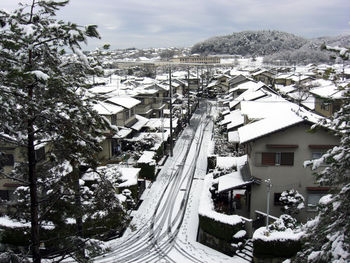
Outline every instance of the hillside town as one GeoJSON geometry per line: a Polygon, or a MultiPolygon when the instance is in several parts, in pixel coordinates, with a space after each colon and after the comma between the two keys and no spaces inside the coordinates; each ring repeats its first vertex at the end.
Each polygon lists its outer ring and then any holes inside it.
{"type": "MultiPolygon", "coordinates": [[[[79,180],[80,187],[96,184],[101,179],[100,174],[113,185],[119,200],[132,218],[148,197],[153,190],[153,184],[159,180],[158,175],[162,173],[169,157],[173,156],[174,147],[184,143],[181,137],[195,122],[197,111],[204,112],[212,124],[209,138],[210,142],[201,171],[205,171],[200,191],[194,197],[196,201],[197,225],[192,227],[199,229],[195,241],[244,262],[269,258],[287,258],[293,256],[297,250],[279,251],[275,250],[265,251],[258,247],[269,237],[264,236],[261,229],[266,224],[283,221],[280,216],[287,214],[296,222],[303,223],[316,215],[318,201],[329,192],[331,186],[315,183],[314,170],[306,165],[311,160],[319,159],[326,151],[339,144],[339,137],[333,135],[329,127],[321,125],[311,133],[312,128],[326,120],[342,107],[345,98],[344,93],[350,82],[350,68],[343,65],[312,65],[287,67],[264,65],[259,58],[254,60],[250,58],[216,59],[217,63],[208,63],[205,57],[187,57],[186,63],[156,61],[144,63],[135,62],[125,66],[122,59],[116,68],[110,68],[108,51],[104,62],[108,65],[107,76],[89,79],[95,86],[89,91],[104,98],[93,106],[94,110],[110,122],[111,128],[103,132],[104,138],[100,143],[102,149],[96,157],[100,163],[97,170],[84,172],[79,180]],[[151,67],[157,72],[154,78],[130,75],[121,75],[117,73],[138,69],[141,73],[151,67]],[[297,202],[293,210],[285,207],[297,202]],[[286,195],[290,195],[286,202],[280,198],[286,195]]],[[[14,166],[23,161],[20,148],[14,145],[2,133],[2,148],[7,160],[1,163],[5,173],[10,174],[14,166]]],[[[0,179],[1,199],[11,203],[22,184],[15,180],[0,179]]],[[[297,242],[300,232],[290,232],[271,230],[271,240],[278,239],[279,235],[290,242],[297,242]]],[[[37,162],[47,162],[51,144],[42,143],[35,148],[37,162]]],[[[6,208],[2,207],[1,225],[9,228],[26,227],[25,223],[14,221],[6,215],[6,208]]],[[[135,223],[136,231],[142,227],[142,223],[135,223]]],[[[71,174],[73,168],[68,168],[63,171],[71,174]]],[[[135,225],[133,218],[126,228],[135,225]]]]}
{"type": "Polygon", "coordinates": [[[345,263],[350,261],[349,230],[350,159],[349,140],[350,79],[349,48],[329,45],[318,41],[310,42],[279,31],[246,32],[229,35],[230,45],[225,37],[214,38],[190,48],[112,49],[108,43],[91,51],[83,51],[81,46],[91,38],[101,39],[96,24],[83,27],[54,19],[55,13],[69,1],[34,1],[30,4],[24,5],[13,12],[0,11],[0,155],[0,262],[66,263],[71,262],[162,262],[309,263],[328,262],[345,263]],[[234,53],[241,48],[237,43],[241,43],[243,52],[255,51],[253,55],[229,54],[208,54],[219,47],[234,53]],[[333,55],[322,63],[308,61],[324,53],[333,55]],[[302,52],[316,45],[318,50],[306,59],[302,52]],[[269,58],[257,55],[263,45],[276,54],[263,51],[269,58]],[[285,53],[297,43],[295,50],[284,60],[280,52],[285,53]]]}

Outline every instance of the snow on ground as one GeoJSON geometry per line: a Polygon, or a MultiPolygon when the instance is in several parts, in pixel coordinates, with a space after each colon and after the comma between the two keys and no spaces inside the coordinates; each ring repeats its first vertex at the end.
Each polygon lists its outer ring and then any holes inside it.
{"type": "MultiPolygon", "coordinates": [[[[166,257],[170,258],[174,261],[183,263],[190,262],[237,262],[235,263],[245,262],[242,258],[230,257],[208,247],[196,242],[198,226],[198,212],[200,195],[203,185],[203,180],[206,174],[207,158],[208,154],[212,153],[213,145],[212,136],[213,124],[211,121],[208,126],[203,126],[204,132],[204,136],[199,156],[195,156],[193,148],[197,147],[195,139],[189,153],[186,149],[190,146],[188,138],[194,131],[191,126],[186,127],[179,138],[174,148],[174,152],[173,157],[169,157],[165,163],[155,182],[153,182],[147,193],[143,197],[144,200],[138,210],[132,213],[133,218],[132,223],[134,229],[128,228],[122,237],[118,239],[110,241],[109,244],[112,250],[117,248],[134,236],[138,230],[143,228],[150,220],[155,210],[158,202],[161,198],[167,183],[178,167],[183,166],[183,173],[186,173],[195,167],[196,168],[190,191],[185,213],[183,220],[180,226],[179,231],[169,252],[167,252],[166,257]],[[187,153],[187,159],[184,164],[180,162],[187,153]]],[[[175,196],[176,200],[173,204],[174,208],[182,207],[180,202],[185,192],[180,190],[178,195],[175,196]]],[[[165,257],[162,259],[145,260],[142,262],[168,262],[165,257]]],[[[158,235],[165,234],[171,235],[173,233],[165,233],[167,229],[166,226],[162,233],[157,233],[158,235]]],[[[215,115],[215,107],[211,107],[211,116],[215,115]]],[[[199,116],[195,114],[194,118],[202,118],[204,116],[199,116]]],[[[101,262],[107,262],[105,257],[101,262]]],[[[173,215],[170,219],[175,219],[173,215]]],[[[108,254],[106,256],[108,261],[108,254]]]]}
{"type": "MultiPolygon", "coordinates": [[[[199,214],[215,220],[216,221],[224,223],[230,225],[236,225],[242,222],[242,220],[240,216],[236,215],[228,215],[221,213],[216,212],[214,209],[214,205],[213,201],[211,197],[210,189],[212,186],[214,180],[213,178],[213,174],[207,174],[204,180],[204,184],[200,198],[199,214]]],[[[244,182],[240,182],[241,184],[244,182]]]]}
{"type": "MultiPolygon", "coordinates": [[[[212,135],[213,123],[212,123],[206,127],[201,150],[199,157],[197,159],[197,168],[191,189],[186,211],[185,216],[175,243],[178,245],[180,250],[184,250],[191,254],[193,257],[202,262],[229,262],[233,263],[247,262],[240,258],[234,257],[230,257],[222,253],[208,247],[196,241],[199,221],[198,213],[200,202],[200,198],[206,173],[206,169],[202,168],[207,166],[207,157],[211,152],[213,142],[211,139],[212,135]]],[[[173,249],[169,254],[172,258],[177,259],[176,262],[191,262],[188,258],[184,258],[178,251],[173,249]]],[[[215,110],[214,106],[212,110],[215,110]]]]}

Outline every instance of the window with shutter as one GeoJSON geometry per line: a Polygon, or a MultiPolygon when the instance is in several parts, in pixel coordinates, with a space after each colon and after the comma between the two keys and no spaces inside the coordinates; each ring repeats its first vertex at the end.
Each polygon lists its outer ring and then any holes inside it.
{"type": "Polygon", "coordinates": [[[285,165],[289,166],[294,165],[294,153],[292,152],[263,152],[261,156],[262,156],[261,163],[263,165],[273,165],[271,166],[278,165],[285,165]]]}
{"type": "Polygon", "coordinates": [[[267,152],[263,152],[262,155],[262,165],[275,165],[275,153],[267,152]]]}

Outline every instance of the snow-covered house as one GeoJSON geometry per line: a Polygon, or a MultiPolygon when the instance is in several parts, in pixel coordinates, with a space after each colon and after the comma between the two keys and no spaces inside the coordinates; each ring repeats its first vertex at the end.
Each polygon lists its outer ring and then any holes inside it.
{"type": "MultiPolygon", "coordinates": [[[[319,79],[311,83],[316,86],[309,91],[314,96],[315,100],[315,111],[320,114],[324,116],[328,117],[332,116],[335,112],[339,110],[342,104],[344,97],[343,95],[344,91],[338,88],[332,81],[319,79]]],[[[346,86],[345,82],[343,85],[346,86]]]]}
{"type": "Polygon", "coordinates": [[[119,154],[121,150],[121,144],[119,140],[124,138],[129,135],[133,131],[129,128],[123,127],[121,126],[117,127],[117,115],[123,115],[123,107],[111,103],[105,102],[100,102],[94,105],[94,109],[101,115],[105,117],[110,123],[116,127],[116,130],[108,130],[104,131],[105,136],[105,140],[101,144],[102,150],[97,157],[101,160],[107,160],[119,154]]]}
{"type": "Polygon", "coordinates": [[[268,70],[263,69],[259,71],[253,73],[252,76],[256,81],[260,81],[268,85],[272,84],[274,79],[274,73],[268,70]]]}
{"type": "MultiPolygon", "coordinates": [[[[248,155],[248,159],[249,169],[252,176],[260,180],[261,184],[252,184],[249,198],[250,202],[250,217],[255,218],[256,211],[266,212],[267,206],[266,204],[267,188],[265,180],[270,179],[272,184],[270,191],[271,193],[269,203],[271,216],[279,216],[281,213],[281,206],[279,200],[281,193],[286,190],[294,189],[304,196],[306,201],[305,208],[298,216],[299,220],[304,221],[311,216],[313,216],[315,211],[315,206],[319,198],[330,188],[326,187],[321,187],[315,183],[315,178],[312,171],[304,166],[305,161],[318,158],[328,149],[339,143],[337,138],[330,134],[328,130],[321,128],[314,132],[307,132],[313,124],[318,121],[316,116],[302,111],[295,112],[292,108],[287,110],[274,105],[275,110],[259,120],[246,125],[238,129],[240,144],[244,146],[248,155]]],[[[261,109],[256,109],[261,118],[261,109]]]]}
{"type": "Polygon", "coordinates": [[[209,97],[214,97],[218,94],[223,94],[228,92],[230,85],[229,87],[229,82],[231,78],[231,76],[223,74],[221,74],[213,77],[208,84],[206,88],[206,92],[208,93],[209,97]]]}
{"type": "Polygon", "coordinates": [[[185,92],[184,92],[187,87],[187,85],[183,80],[179,79],[175,78],[177,79],[172,79],[172,85],[174,89],[174,92],[181,95],[184,95],[185,92]]]}
{"type": "Polygon", "coordinates": [[[136,91],[137,95],[133,97],[142,102],[136,106],[136,113],[140,115],[148,118],[153,117],[159,117],[163,115],[163,109],[166,108],[167,103],[166,98],[168,95],[168,91],[162,86],[158,84],[154,84],[144,87],[139,87],[136,91]]]}
{"type": "Polygon", "coordinates": [[[274,77],[274,81],[275,85],[279,85],[288,86],[293,84],[294,82],[292,78],[291,77],[292,74],[288,73],[281,73],[279,74],[274,77]]]}
{"type": "MultiPolygon", "coordinates": [[[[0,199],[5,200],[11,200],[14,190],[18,187],[22,185],[20,181],[13,180],[8,177],[16,165],[25,162],[25,155],[26,151],[23,147],[19,147],[10,137],[4,134],[0,134],[0,151],[1,155],[0,162],[0,169],[1,173],[0,180],[0,199]]],[[[39,144],[35,146],[35,157],[37,162],[44,162],[46,159],[46,154],[49,149],[49,144],[39,144]]]]}
{"type": "MultiPolygon", "coordinates": [[[[236,76],[231,78],[231,80],[230,78],[228,82],[229,84],[229,90],[230,90],[238,86],[239,85],[249,81],[251,81],[251,79],[246,76],[245,76],[241,74],[240,74],[236,76]]],[[[240,95],[239,93],[237,96],[240,95]]]]}
{"type": "Polygon", "coordinates": [[[256,83],[252,81],[251,81],[238,85],[234,90],[230,90],[233,92],[237,90],[241,90],[243,92],[238,96],[233,98],[229,103],[229,107],[231,110],[240,108],[240,102],[243,101],[256,100],[263,97],[267,96],[267,91],[263,88],[266,87],[264,83],[260,82],[256,83]]]}
{"type": "MultiPolygon", "coordinates": [[[[138,121],[135,114],[136,110],[135,110],[137,105],[141,103],[140,101],[134,98],[125,96],[114,96],[110,98],[108,98],[106,102],[113,104],[117,106],[122,107],[122,112],[118,112],[114,125],[127,127],[130,128],[138,121]]],[[[113,120],[112,125],[114,121],[115,120],[113,120]]]]}
{"type": "Polygon", "coordinates": [[[223,125],[226,127],[227,131],[231,131],[235,130],[239,127],[243,125],[245,121],[244,118],[244,116],[242,115],[240,110],[238,109],[239,110],[230,111],[228,114],[224,115],[224,119],[218,124],[223,125]]]}

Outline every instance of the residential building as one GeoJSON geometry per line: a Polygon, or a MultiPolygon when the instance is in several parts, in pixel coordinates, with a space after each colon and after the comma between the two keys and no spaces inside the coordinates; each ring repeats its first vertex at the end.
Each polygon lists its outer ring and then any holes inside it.
{"type": "MultiPolygon", "coordinates": [[[[345,92],[331,81],[327,80],[317,80],[312,83],[317,86],[312,88],[310,92],[315,98],[315,111],[320,114],[326,117],[330,117],[331,116],[340,109],[344,99],[343,93],[345,92]]],[[[343,86],[345,85],[347,84],[343,84],[343,86]]]]}
{"type": "MultiPolygon", "coordinates": [[[[3,200],[11,200],[14,191],[18,186],[24,185],[22,181],[11,179],[10,175],[16,164],[23,163],[27,155],[26,148],[20,147],[10,138],[4,135],[0,135],[0,151],[2,154],[0,162],[0,198],[3,200]]],[[[35,146],[35,156],[37,162],[42,162],[46,160],[46,153],[49,149],[47,144],[43,144],[35,146]]],[[[26,179],[24,178],[18,178],[21,179],[26,179]]]]}
{"type": "Polygon", "coordinates": [[[253,79],[257,80],[255,81],[260,81],[268,85],[272,84],[274,80],[274,76],[276,76],[271,72],[267,70],[261,70],[252,74],[253,79]]]}
{"type": "Polygon", "coordinates": [[[219,57],[209,56],[188,56],[186,57],[182,57],[174,58],[173,57],[172,62],[181,63],[188,63],[205,64],[218,64],[220,63],[220,59],[219,57]]]}
{"type": "MultiPolygon", "coordinates": [[[[305,161],[318,158],[328,149],[338,144],[339,142],[338,138],[332,135],[328,130],[321,128],[314,132],[308,132],[313,124],[316,122],[314,116],[302,117],[291,111],[279,115],[277,114],[246,125],[238,129],[240,144],[244,146],[248,155],[248,163],[251,176],[256,179],[255,182],[261,182],[258,184],[252,184],[248,199],[250,200],[249,207],[250,217],[255,218],[256,211],[267,212],[272,215],[278,217],[281,213],[281,204],[278,199],[283,191],[294,189],[304,196],[306,204],[306,208],[296,217],[303,222],[315,215],[316,204],[321,196],[327,193],[329,186],[320,186],[313,175],[314,171],[309,168],[304,167],[305,161]],[[268,191],[270,192],[269,207],[269,211],[267,211],[267,195],[268,191]],[[265,180],[270,180],[272,185],[269,189],[265,180]]],[[[278,107],[274,110],[278,111],[278,107]]]]}

